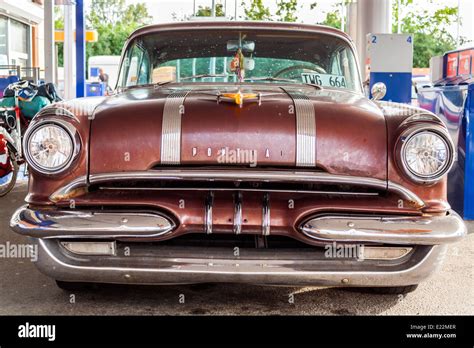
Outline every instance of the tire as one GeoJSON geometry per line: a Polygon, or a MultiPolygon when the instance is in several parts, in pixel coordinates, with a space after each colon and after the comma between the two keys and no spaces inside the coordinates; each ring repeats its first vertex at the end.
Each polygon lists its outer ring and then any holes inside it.
{"type": "Polygon", "coordinates": [[[7,183],[3,184],[0,184],[0,197],[2,197],[9,193],[15,186],[17,180],[19,169],[18,163],[10,156],[10,159],[12,163],[13,168],[11,180],[7,183]]]}
{"type": "Polygon", "coordinates": [[[352,291],[366,293],[378,294],[397,295],[403,295],[407,294],[416,290],[418,286],[418,284],[413,285],[404,286],[396,287],[377,287],[365,288],[361,287],[361,288],[356,287],[352,288],[346,288],[351,290],[352,291]]]}

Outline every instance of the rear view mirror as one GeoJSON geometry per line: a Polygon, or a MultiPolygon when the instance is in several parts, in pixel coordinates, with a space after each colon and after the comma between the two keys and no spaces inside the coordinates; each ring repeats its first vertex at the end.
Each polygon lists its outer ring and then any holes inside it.
{"type": "Polygon", "coordinates": [[[238,50],[240,48],[243,52],[247,53],[251,53],[254,52],[255,48],[255,42],[253,41],[242,41],[239,45],[239,40],[229,40],[227,43],[227,51],[234,52],[238,50]]]}

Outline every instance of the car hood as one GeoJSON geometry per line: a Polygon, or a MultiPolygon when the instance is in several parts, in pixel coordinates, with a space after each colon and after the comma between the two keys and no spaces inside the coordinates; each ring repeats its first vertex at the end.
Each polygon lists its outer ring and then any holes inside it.
{"type": "Polygon", "coordinates": [[[314,87],[289,86],[283,87],[271,84],[226,85],[191,85],[134,88],[108,98],[97,107],[92,117],[89,170],[91,174],[111,172],[148,170],[152,168],[174,166],[233,166],[298,168],[302,164],[297,160],[297,155],[314,154],[315,160],[311,168],[331,173],[387,179],[387,136],[384,116],[377,106],[362,95],[346,91],[331,89],[320,90],[314,87]],[[302,95],[305,100],[306,110],[297,104],[302,95]],[[304,113],[310,117],[300,118],[299,125],[296,120],[304,113]],[[306,147],[298,145],[298,141],[304,141],[306,147]]]}

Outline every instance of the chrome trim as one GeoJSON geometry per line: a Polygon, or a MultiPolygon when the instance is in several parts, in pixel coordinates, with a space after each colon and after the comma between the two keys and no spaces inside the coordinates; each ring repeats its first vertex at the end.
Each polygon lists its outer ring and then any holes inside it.
{"type": "Polygon", "coordinates": [[[263,200],[262,217],[262,233],[265,237],[266,236],[270,235],[271,222],[270,207],[270,198],[269,193],[265,193],[264,196],[263,200]]]}
{"type": "Polygon", "coordinates": [[[368,246],[364,245],[361,259],[366,260],[398,260],[403,258],[410,253],[414,249],[411,247],[396,247],[374,246],[368,246]]]}
{"type": "Polygon", "coordinates": [[[213,226],[213,216],[212,214],[213,210],[214,194],[211,190],[206,198],[205,206],[204,227],[204,232],[208,234],[212,234],[213,226]]]}
{"type": "Polygon", "coordinates": [[[295,109],[296,123],[296,167],[316,167],[316,131],[315,108],[310,99],[300,91],[289,88],[282,88],[291,98],[293,101],[295,109]]]}
{"type": "Polygon", "coordinates": [[[190,89],[183,89],[185,90],[176,91],[172,93],[166,98],[164,106],[162,124],[161,149],[161,163],[173,165],[180,164],[181,156],[181,119],[184,112],[184,102],[186,97],[190,91],[190,89]]]}
{"type": "MultiPolygon", "coordinates": [[[[355,192],[333,191],[309,190],[301,190],[297,189],[293,190],[283,189],[270,189],[262,188],[264,189],[254,188],[240,188],[239,186],[239,191],[246,192],[259,192],[294,193],[316,194],[323,195],[332,195],[355,196],[379,196],[379,193],[375,192],[355,192]]],[[[98,190],[121,191],[192,191],[208,191],[211,189],[208,187],[122,187],[113,187],[101,186],[98,190]]],[[[235,188],[227,188],[211,187],[212,191],[235,191],[235,188]]]]}
{"type": "Polygon", "coordinates": [[[452,140],[449,134],[441,127],[439,125],[435,126],[429,126],[424,125],[420,126],[411,127],[404,131],[400,136],[395,147],[396,151],[396,157],[400,166],[401,166],[404,173],[408,178],[417,183],[426,184],[431,184],[440,180],[445,174],[449,172],[454,164],[454,160],[456,151],[452,140]],[[434,133],[442,138],[446,145],[447,150],[449,153],[449,158],[443,169],[437,174],[429,176],[422,176],[415,173],[409,168],[406,162],[405,151],[406,145],[410,139],[416,135],[425,132],[429,132],[434,133]]]}
{"type": "Polygon", "coordinates": [[[24,155],[25,159],[31,168],[40,173],[46,175],[52,175],[61,173],[70,168],[72,164],[78,156],[80,152],[81,148],[81,139],[79,133],[75,127],[71,124],[62,120],[54,119],[41,119],[41,120],[28,127],[24,135],[23,140],[23,147],[24,155]],[[70,136],[73,147],[73,149],[70,157],[61,168],[54,170],[48,170],[41,167],[36,164],[32,159],[30,155],[29,150],[28,142],[33,132],[40,128],[49,125],[53,125],[62,128],[70,136]]]}
{"type": "Polygon", "coordinates": [[[49,199],[54,202],[61,201],[59,200],[67,199],[70,194],[76,190],[83,187],[87,187],[88,182],[87,181],[87,177],[85,176],[80,176],[72,181],[66,185],[60,188],[50,195],[49,199]]]}
{"type": "Polygon", "coordinates": [[[76,241],[72,242],[66,241],[62,241],[61,244],[65,249],[71,253],[78,255],[87,255],[91,256],[98,255],[112,255],[110,256],[116,255],[116,241],[108,242],[78,242],[76,241]],[[107,246],[107,251],[100,252],[94,249],[93,247],[98,245],[107,246]],[[89,250],[83,250],[87,248],[89,250]]]}
{"type": "MultiPolygon", "coordinates": [[[[235,182],[244,181],[249,182],[254,181],[290,183],[344,184],[371,188],[384,191],[387,190],[399,195],[403,198],[414,203],[419,207],[423,207],[425,204],[417,195],[408,189],[395,183],[385,181],[385,180],[363,177],[337,175],[321,172],[289,171],[265,171],[243,170],[180,170],[168,169],[166,170],[158,170],[93,174],[89,175],[89,184],[96,184],[134,180],[152,181],[161,180],[206,181],[204,182],[223,181],[235,182]]],[[[85,182],[86,178],[85,176],[76,179],[71,183],[57,190],[50,198],[53,202],[57,197],[66,196],[73,190],[77,189],[80,182],[85,182]]]]}
{"type": "Polygon", "coordinates": [[[138,259],[132,264],[129,257],[119,256],[110,259],[102,257],[88,257],[85,262],[69,257],[62,252],[57,242],[53,240],[32,239],[33,245],[38,245],[38,260],[34,263],[40,271],[48,276],[58,280],[84,282],[147,284],[174,284],[216,282],[299,286],[398,286],[418,284],[427,278],[442,264],[446,251],[446,246],[434,246],[416,256],[408,256],[410,259],[395,266],[386,265],[383,270],[379,267],[374,271],[364,266],[375,261],[353,261],[360,265],[355,271],[353,267],[346,266],[347,260],[340,261],[335,269],[329,269],[325,266],[330,260],[318,262],[302,259],[295,259],[290,262],[286,259],[269,260],[260,258],[246,258],[233,259],[228,257],[228,250],[219,253],[206,250],[208,257],[196,257],[192,254],[188,257],[162,256],[155,258],[138,259]]]}
{"type": "Polygon", "coordinates": [[[459,240],[467,234],[467,229],[461,217],[452,210],[446,216],[432,216],[428,217],[422,216],[410,217],[388,216],[382,217],[329,215],[312,217],[308,219],[300,225],[299,229],[302,233],[311,238],[322,241],[355,242],[369,242],[389,244],[414,245],[434,245],[454,242],[459,240]]]}
{"type": "Polygon", "coordinates": [[[242,230],[242,196],[241,192],[236,192],[234,195],[234,211],[233,228],[233,232],[236,234],[241,234],[242,230]]]}
{"type": "Polygon", "coordinates": [[[11,219],[10,226],[17,233],[37,238],[132,238],[155,237],[161,236],[172,231],[176,227],[174,222],[169,218],[161,214],[155,213],[108,212],[104,211],[97,212],[93,211],[45,210],[38,210],[30,209],[25,205],[16,210],[11,219]]]}

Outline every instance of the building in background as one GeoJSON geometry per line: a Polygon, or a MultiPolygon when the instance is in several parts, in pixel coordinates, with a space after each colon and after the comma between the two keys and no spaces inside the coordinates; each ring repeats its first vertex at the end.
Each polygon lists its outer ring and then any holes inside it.
{"type": "Polygon", "coordinates": [[[0,66],[8,65],[12,65],[24,67],[37,67],[44,66],[43,47],[44,47],[43,22],[44,15],[43,4],[43,0],[0,0],[0,66]]]}

